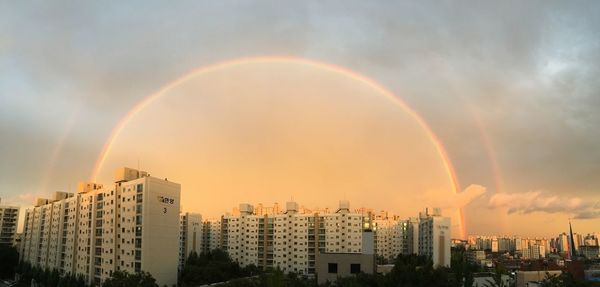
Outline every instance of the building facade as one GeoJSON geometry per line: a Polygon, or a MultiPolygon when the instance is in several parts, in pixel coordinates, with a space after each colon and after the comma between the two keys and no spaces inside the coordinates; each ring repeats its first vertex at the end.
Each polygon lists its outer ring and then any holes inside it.
{"type": "Polygon", "coordinates": [[[322,253],[317,263],[317,284],[324,284],[327,282],[335,282],[338,278],[352,276],[361,273],[370,274],[374,274],[377,265],[372,254],[357,254],[335,253],[322,253]]]}
{"type": "Polygon", "coordinates": [[[208,252],[217,249],[221,249],[221,219],[217,220],[213,219],[208,219],[203,222],[202,237],[202,252],[208,252]]]}
{"type": "Polygon", "coordinates": [[[376,233],[375,236],[376,254],[386,262],[393,262],[398,255],[398,254],[402,254],[406,244],[403,240],[406,233],[406,222],[397,218],[391,217],[384,218],[375,218],[373,221],[373,227],[376,233]]]}
{"type": "Polygon", "coordinates": [[[202,252],[202,240],[203,228],[202,215],[195,213],[184,213],[180,215],[180,234],[179,261],[179,270],[182,270],[186,260],[190,254],[194,253],[199,254],[202,252]]]}
{"type": "Polygon", "coordinates": [[[94,183],[80,183],[76,194],[57,192],[52,199],[38,199],[34,207],[26,211],[23,238],[21,245],[21,259],[43,269],[57,270],[61,272],[82,275],[88,283],[100,283],[110,277],[114,271],[125,271],[132,273],[143,271],[151,273],[159,285],[171,285],[177,283],[177,268],[179,260],[179,224],[180,184],[153,177],[145,172],[127,168],[117,169],[114,184],[108,187],[94,183]]]}
{"type": "Polygon", "coordinates": [[[451,222],[450,218],[441,216],[441,210],[437,208],[433,209],[427,209],[419,215],[419,229],[418,254],[426,256],[433,261],[434,266],[441,266],[450,267],[451,241],[451,222]]]}
{"type": "Polygon", "coordinates": [[[299,208],[297,202],[288,202],[284,211],[272,214],[265,212],[266,208],[262,208],[261,214],[256,214],[253,206],[248,204],[241,204],[239,208],[239,214],[223,216],[221,230],[222,248],[227,251],[231,258],[244,266],[253,264],[261,268],[279,268],[285,272],[294,272],[302,275],[315,274],[315,263],[320,253],[339,253],[362,254],[362,236],[365,223],[363,214],[351,212],[347,201],[341,201],[338,209],[334,212],[321,213],[299,208]]]}
{"type": "MultiPolygon", "coordinates": [[[[17,228],[20,208],[16,206],[0,205],[0,245],[13,246],[16,242],[17,228]]],[[[1,199],[0,202],[1,205],[1,199]]]]}

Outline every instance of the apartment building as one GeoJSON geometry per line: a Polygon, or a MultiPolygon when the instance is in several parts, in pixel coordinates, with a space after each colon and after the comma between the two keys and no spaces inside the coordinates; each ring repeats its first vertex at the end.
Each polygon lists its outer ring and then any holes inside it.
{"type": "Polygon", "coordinates": [[[203,222],[202,237],[202,252],[208,252],[217,249],[221,248],[221,219],[215,220],[217,219],[208,219],[203,222]]]}
{"type": "Polygon", "coordinates": [[[179,270],[182,270],[186,260],[192,252],[199,254],[202,252],[202,240],[203,228],[202,215],[195,213],[184,213],[180,215],[180,234],[179,241],[180,245],[179,250],[179,270]]]}
{"type": "Polygon", "coordinates": [[[434,266],[441,266],[450,267],[451,253],[451,222],[450,218],[441,216],[441,210],[438,208],[431,209],[427,208],[425,211],[420,213],[419,218],[419,229],[418,254],[429,257],[433,262],[434,266]]]}
{"type": "MultiPolygon", "coordinates": [[[[19,213],[20,208],[16,206],[0,205],[0,245],[6,245],[11,246],[15,244],[16,238],[19,213]]],[[[1,198],[0,203],[1,205],[1,198]]]]}
{"type": "Polygon", "coordinates": [[[375,238],[376,254],[388,262],[393,262],[399,254],[406,255],[418,253],[419,218],[411,217],[407,219],[402,219],[398,216],[394,215],[390,216],[386,214],[381,215],[375,215],[372,221],[375,238]]]}
{"type": "Polygon", "coordinates": [[[349,201],[340,201],[339,208],[334,212],[323,213],[302,208],[295,202],[287,202],[284,210],[277,212],[277,208],[261,208],[260,214],[256,213],[254,207],[249,204],[240,204],[238,214],[230,214],[223,216],[221,227],[221,245],[229,254],[232,259],[244,266],[252,264],[262,268],[274,268],[278,267],[285,272],[294,272],[300,274],[315,274],[315,261],[320,253],[362,253],[362,236],[364,227],[369,225],[362,213],[350,212],[349,201]]]}
{"type": "Polygon", "coordinates": [[[376,254],[388,262],[393,262],[398,255],[399,254],[405,254],[405,248],[408,249],[406,245],[408,244],[407,227],[406,221],[400,219],[394,216],[390,217],[386,216],[384,217],[376,217],[373,221],[373,228],[375,232],[375,238],[376,254]]]}
{"type": "Polygon", "coordinates": [[[546,254],[545,246],[543,245],[535,244],[531,244],[526,248],[521,251],[522,252],[521,257],[523,259],[528,259],[535,260],[543,258],[545,258],[546,254]]]}
{"type": "Polygon", "coordinates": [[[21,245],[21,259],[41,268],[56,269],[61,272],[83,275],[88,283],[100,283],[110,277],[114,271],[120,270],[132,273],[142,271],[150,272],[160,285],[171,285],[177,283],[177,268],[179,260],[179,227],[180,185],[169,180],[152,177],[146,172],[128,168],[119,168],[115,174],[115,182],[108,187],[94,183],[80,183],[76,194],[60,192],[55,193],[52,199],[37,199],[34,207],[26,211],[23,238],[21,245]]]}

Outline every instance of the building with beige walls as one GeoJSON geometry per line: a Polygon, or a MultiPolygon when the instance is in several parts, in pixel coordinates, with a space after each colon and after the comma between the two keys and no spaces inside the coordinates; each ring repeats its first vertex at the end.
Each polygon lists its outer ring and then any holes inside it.
{"type": "Polygon", "coordinates": [[[362,235],[363,244],[362,242],[363,249],[361,253],[327,253],[329,252],[320,253],[316,263],[316,275],[318,284],[324,284],[327,282],[335,282],[339,278],[351,276],[354,276],[360,273],[371,274],[375,274],[377,266],[375,258],[375,243],[374,232],[367,230],[362,235]]]}
{"type": "Polygon", "coordinates": [[[379,215],[374,217],[373,221],[373,228],[375,236],[376,255],[389,263],[394,261],[399,254],[408,255],[416,252],[417,248],[414,248],[414,242],[417,242],[418,238],[414,239],[415,232],[418,231],[418,225],[416,229],[410,219],[402,219],[397,216],[390,216],[386,214],[383,216],[379,215]]]}
{"type": "Polygon", "coordinates": [[[322,213],[302,208],[295,202],[287,202],[285,209],[277,213],[270,214],[265,210],[278,210],[274,208],[268,209],[263,207],[260,215],[255,213],[254,207],[249,204],[240,204],[238,214],[224,216],[222,220],[222,246],[229,254],[231,258],[244,266],[252,264],[262,268],[274,268],[278,267],[285,272],[294,272],[302,275],[315,274],[315,262],[320,253],[349,253],[358,254],[362,253],[362,236],[366,217],[362,214],[351,212],[348,201],[340,201],[339,208],[333,212],[322,213]]]}
{"type": "Polygon", "coordinates": [[[208,252],[217,249],[221,249],[221,219],[208,219],[203,222],[202,241],[202,252],[208,252]]]}
{"type": "Polygon", "coordinates": [[[21,244],[21,259],[41,268],[56,269],[63,273],[82,274],[88,283],[101,283],[118,270],[132,273],[142,271],[150,272],[159,285],[171,285],[177,283],[177,271],[180,241],[179,234],[180,185],[165,179],[151,177],[148,173],[128,168],[121,168],[116,171],[114,184],[106,187],[95,183],[80,183],[76,194],[71,193],[57,192],[52,199],[37,199],[34,207],[26,210],[23,237],[21,244]]]}
{"type": "Polygon", "coordinates": [[[200,214],[187,212],[180,214],[180,230],[179,245],[180,243],[179,252],[179,271],[183,268],[186,260],[190,254],[194,253],[199,254],[202,252],[202,246],[203,226],[202,217],[200,214]]]}
{"type": "Polygon", "coordinates": [[[425,211],[420,213],[419,218],[419,229],[418,254],[426,256],[432,260],[434,266],[439,266],[450,267],[451,255],[451,221],[449,217],[442,217],[440,208],[429,209],[428,207],[425,211]]]}

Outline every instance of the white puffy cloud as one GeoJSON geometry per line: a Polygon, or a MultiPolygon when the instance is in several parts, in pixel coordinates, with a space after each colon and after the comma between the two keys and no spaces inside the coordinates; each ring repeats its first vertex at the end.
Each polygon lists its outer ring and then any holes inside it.
{"type": "Polygon", "coordinates": [[[433,192],[429,192],[425,193],[424,197],[425,201],[429,203],[429,205],[442,208],[460,208],[464,207],[482,195],[486,193],[486,188],[483,186],[475,184],[471,184],[461,192],[453,195],[449,199],[448,197],[440,198],[439,193],[433,192]]]}
{"type": "Polygon", "coordinates": [[[489,207],[494,208],[506,208],[509,214],[515,213],[526,214],[535,212],[558,213],[565,213],[574,214],[574,218],[585,219],[596,218],[600,218],[600,207],[598,203],[590,200],[577,197],[562,197],[543,191],[530,191],[522,193],[497,193],[491,196],[489,200],[489,207]]]}

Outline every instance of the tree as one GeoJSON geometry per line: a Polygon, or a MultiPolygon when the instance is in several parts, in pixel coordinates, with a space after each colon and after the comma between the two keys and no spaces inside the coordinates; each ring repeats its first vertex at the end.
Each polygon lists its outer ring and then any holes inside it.
{"type": "Polygon", "coordinates": [[[350,276],[336,279],[338,280],[335,283],[336,286],[353,287],[371,287],[386,286],[384,282],[382,281],[380,276],[376,275],[372,275],[363,273],[359,273],[354,276],[350,276]]]}
{"type": "Polygon", "coordinates": [[[239,279],[234,279],[223,284],[219,285],[219,287],[262,287],[265,285],[262,285],[260,281],[256,278],[237,278],[239,279]]]}
{"type": "Polygon", "coordinates": [[[270,287],[284,287],[285,285],[285,277],[283,272],[278,268],[277,268],[270,272],[264,276],[263,275],[263,280],[265,284],[265,286],[270,287]]]}
{"type": "Polygon", "coordinates": [[[423,256],[419,256],[414,254],[412,255],[399,255],[396,259],[394,267],[390,273],[385,277],[386,286],[441,286],[451,286],[448,270],[442,267],[438,268],[434,268],[431,260],[423,256]]]}
{"type": "Polygon", "coordinates": [[[453,248],[451,255],[451,269],[453,274],[452,285],[456,287],[469,287],[473,286],[474,280],[473,273],[477,270],[477,266],[467,260],[466,251],[463,245],[462,247],[453,248]]]}
{"type": "Polygon", "coordinates": [[[117,271],[112,274],[112,277],[108,279],[103,283],[102,287],[126,287],[130,286],[151,287],[158,287],[155,280],[150,273],[146,272],[141,272],[133,274],[128,273],[123,271],[117,271]]]}
{"type": "Polygon", "coordinates": [[[13,278],[17,267],[19,262],[19,256],[16,248],[12,246],[0,245],[0,278],[13,278]]]}
{"type": "Polygon", "coordinates": [[[545,279],[541,282],[541,286],[546,287],[585,287],[600,286],[599,282],[582,281],[575,278],[572,274],[567,272],[563,272],[562,274],[558,275],[552,275],[547,273],[545,279]]]}
{"type": "Polygon", "coordinates": [[[504,266],[501,265],[497,263],[494,269],[494,273],[492,277],[494,279],[492,280],[487,280],[487,286],[492,287],[508,287],[507,283],[503,280],[503,275],[507,274],[508,273],[504,266]]]}
{"type": "Polygon", "coordinates": [[[541,283],[541,286],[544,287],[558,287],[563,286],[563,283],[560,276],[556,274],[551,274],[547,272],[546,271],[546,275],[544,279],[541,283]]]}
{"type": "Polygon", "coordinates": [[[219,249],[199,254],[192,252],[188,257],[185,265],[180,275],[180,283],[185,286],[194,286],[219,282],[225,282],[233,279],[250,276],[254,276],[260,274],[261,270],[254,265],[250,265],[243,268],[236,262],[232,261],[226,252],[219,249]]]}

